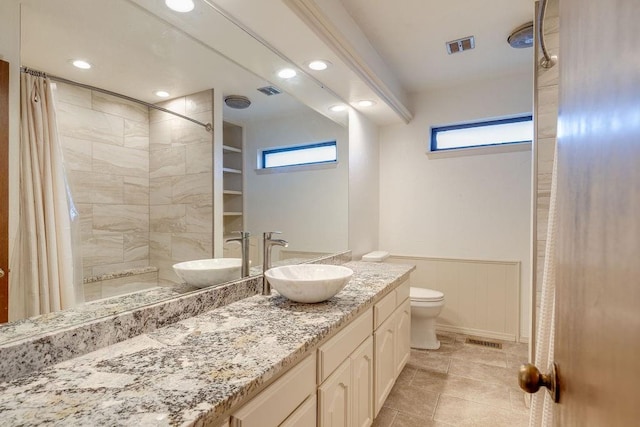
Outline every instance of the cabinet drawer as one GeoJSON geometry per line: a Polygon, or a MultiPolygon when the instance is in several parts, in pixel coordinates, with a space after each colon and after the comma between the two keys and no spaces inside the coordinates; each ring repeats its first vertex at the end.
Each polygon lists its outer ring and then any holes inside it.
{"type": "Polygon", "coordinates": [[[290,415],[279,427],[303,427],[316,426],[317,412],[317,402],[316,395],[314,394],[307,398],[307,400],[290,415]]]}
{"type": "Polygon", "coordinates": [[[395,290],[396,294],[396,302],[397,306],[400,306],[410,295],[410,285],[409,280],[407,280],[404,282],[395,290]]]}
{"type": "Polygon", "coordinates": [[[374,309],[374,329],[378,328],[388,317],[392,314],[396,307],[396,293],[397,292],[393,291],[390,293],[377,303],[375,304],[374,309]]]}
{"type": "Polygon", "coordinates": [[[328,378],[335,369],[372,333],[373,316],[371,310],[368,310],[318,349],[318,383],[321,383],[328,378]]]}
{"type": "Polygon", "coordinates": [[[316,355],[310,355],[259,394],[234,414],[231,418],[231,427],[251,427],[278,426],[310,395],[315,393],[316,385],[316,355]]]}

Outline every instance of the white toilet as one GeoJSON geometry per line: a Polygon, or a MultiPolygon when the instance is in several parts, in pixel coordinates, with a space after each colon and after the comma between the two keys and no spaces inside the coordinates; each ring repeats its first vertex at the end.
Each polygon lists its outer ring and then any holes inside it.
{"type": "MultiPolygon", "coordinates": [[[[419,287],[410,287],[410,293],[411,315],[411,342],[410,344],[412,348],[436,350],[440,348],[440,343],[437,339],[435,329],[437,316],[440,314],[445,302],[443,293],[438,291],[419,287]]],[[[389,253],[385,251],[374,251],[363,256],[361,261],[376,262],[383,262],[389,257],[389,253]]]]}
{"type": "Polygon", "coordinates": [[[444,293],[434,290],[416,287],[410,287],[410,293],[411,315],[411,348],[435,350],[440,348],[440,343],[436,336],[436,318],[440,313],[444,305],[444,293]]]}

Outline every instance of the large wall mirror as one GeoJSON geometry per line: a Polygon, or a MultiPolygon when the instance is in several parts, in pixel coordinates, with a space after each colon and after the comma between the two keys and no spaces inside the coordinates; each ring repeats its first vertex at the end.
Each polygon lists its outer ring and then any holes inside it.
{"type": "MultiPolygon", "coordinates": [[[[299,259],[348,250],[348,131],[345,118],[336,121],[308,107],[286,92],[287,85],[248,71],[273,67],[283,60],[241,30],[233,34],[216,34],[225,26],[233,25],[207,1],[197,1],[194,12],[182,14],[167,9],[163,0],[23,0],[21,11],[21,65],[59,79],[54,90],[58,129],[63,149],[67,179],[79,218],[79,236],[73,242],[82,260],[83,291],[85,303],[143,292],[152,299],[139,298],[142,305],[196,290],[181,283],[172,268],[173,263],[204,258],[239,256],[239,246],[224,242],[235,230],[251,231],[252,273],[260,272],[260,240],[264,231],[280,231],[289,244],[275,259],[299,259]],[[265,172],[258,169],[258,155],[263,149],[336,140],[339,160],[332,165],[265,172]],[[215,128],[212,133],[199,124],[102,91],[105,90],[157,105],[215,128]],[[244,110],[220,105],[228,95],[246,96],[252,104],[244,110]],[[283,92],[269,97],[256,89],[268,86],[278,86],[283,92]],[[90,70],[73,67],[75,58],[91,63],[90,70]],[[258,66],[241,62],[248,57],[261,62],[258,66]],[[161,99],[158,90],[169,94],[161,99]],[[274,63],[267,63],[271,53],[274,63]]],[[[296,76],[302,86],[305,75],[296,76]]]]}

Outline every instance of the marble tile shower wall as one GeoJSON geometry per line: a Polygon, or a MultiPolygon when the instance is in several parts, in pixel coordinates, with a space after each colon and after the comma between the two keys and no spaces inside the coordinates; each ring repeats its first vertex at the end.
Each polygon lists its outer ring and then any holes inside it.
{"type": "MultiPolygon", "coordinates": [[[[159,268],[158,274],[160,283],[174,282],[179,281],[171,267],[175,262],[213,257],[213,165],[212,142],[213,134],[208,132],[201,126],[157,110],[150,110],[150,166],[149,170],[150,188],[150,263],[159,268]]],[[[168,109],[188,116],[205,123],[213,123],[213,90],[209,90],[171,100],[159,105],[168,109]]]]}
{"type": "MultiPolygon", "coordinates": [[[[544,69],[537,61],[536,74],[537,103],[536,107],[537,125],[537,139],[535,148],[537,169],[536,208],[535,251],[536,261],[536,308],[540,310],[540,305],[547,238],[547,234],[553,167],[557,132],[559,64],[549,69],[544,69]]],[[[556,10],[549,8],[545,23],[545,39],[548,50],[553,55],[559,55],[559,17],[556,10]]]]}
{"type": "Polygon", "coordinates": [[[149,112],[147,107],[97,92],[57,82],[56,94],[59,132],[61,137],[69,183],[80,217],[82,247],[83,275],[87,277],[149,265],[149,112]]]}
{"type": "MultiPolygon", "coordinates": [[[[56,93],[59,132],[61,136],[69,183],[80,217],[83,276],[88,278],[151,265],[158,267],[158,280],[167,284],[178,281],[171,267],[173,263],[186,260],[211,257],[213,252],[212,232],[213,224],[213,183],[212,134],[200,126],[172,115],[112,96],[66,84],[58,83],[56,93]]],[[[206,123],[213,122],[212,89],[165,102],[162,106],[206,123]]],[[[87,296],[93,299],[106,296],[92,288],[87,296]]]]}

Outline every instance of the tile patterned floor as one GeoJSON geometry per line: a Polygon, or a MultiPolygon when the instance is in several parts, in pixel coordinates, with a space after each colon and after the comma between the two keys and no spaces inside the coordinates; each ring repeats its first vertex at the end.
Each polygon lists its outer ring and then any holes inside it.
{"type": "Polygon", "coordinates": [[[481,426],[528,426],[529,412],[525,405],[524,394],[519,388],[517,382],[517,368],[527,361],[527,344],[504,343],[501,350],[465,343],[466,336],[461,334],[445,333],[438,335],[441,342],[441,349],[434,351],[412,349],[410,359],[399,377],[384,406],[373,423],[373,427],[481,426]]]}

